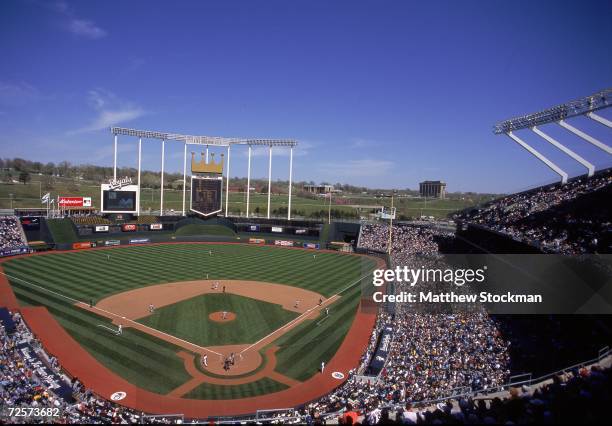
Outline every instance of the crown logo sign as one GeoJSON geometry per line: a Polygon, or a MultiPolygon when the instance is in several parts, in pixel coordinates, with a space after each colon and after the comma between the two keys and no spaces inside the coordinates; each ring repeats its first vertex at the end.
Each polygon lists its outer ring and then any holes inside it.
{"type": "Polygon", "coordinates": [[[215,162],[214,157],[214,153],[210,153],[210,161],[207,163],[205,159],[205,154],[201,152],[201,160],[199,161],[196,160],[194,151],[192,153],[191,168],[192,173],[204,173],[223,174],[223,155],[225,154],[221,153],[221,159],[219,162],[215,162]]]}

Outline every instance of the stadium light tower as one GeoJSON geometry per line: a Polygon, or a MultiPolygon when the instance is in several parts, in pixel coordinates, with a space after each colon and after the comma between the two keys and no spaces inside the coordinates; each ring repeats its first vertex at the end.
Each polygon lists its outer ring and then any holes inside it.
{"type": "Polygon", "coordinates": [[[528,128],[545,140],[587,168],[588,176],[592,176],[595,169],[594,165],[541,130],[537,126],[552,123],[556,123],[609,155],[612,155],[612,147],[585,133],[565,121],[566,119],[579,116],[585,116],[612,129],[612,122],[594,112],[612,106],[612,89],[608,88],[588,96],[535,113],[513,118],[496,124],[493,130],[495,134],[505,134],[561,176],[561,182],[566,183],[568,174],[545,156],[516,135],[515,131],[528,128]]]}

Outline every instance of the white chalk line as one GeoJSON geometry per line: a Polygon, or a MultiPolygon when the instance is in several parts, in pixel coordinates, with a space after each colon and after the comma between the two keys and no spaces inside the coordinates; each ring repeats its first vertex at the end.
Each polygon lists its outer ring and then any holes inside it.
{"type": "Polygon", "coordinates": [[[341,295],[344,292],[358,284],[362,282],[361,281],[372,273],[374,268],[354,282],[350,284],[336,294],[325,300],[321,305],[317,305],[311,308],[304,312],[300,315],[278,329],[270,333],[241,351],[239,354],[244,353],[264,340],[274,335],[280,331],[285,329],[293,325],[296,321],[300,321],[304,316],[308,316],[311,312],[318,308],[321,308],[333,301],[341,295]]]}
{"type": "MultiPolygon", "coordinates": [[[[38,288],[73,302],[80,303],[89,307],[90,310],[99,311],[136,325],[163,335],[209,352],[218,355],[223,356],[220,353],[205,347],[202,347],[193,343],[145,325],[124,317],[124,316],[99,308],[95,306],[91,307],[86,303],[65,295],[43,287],[39,285],[31,283],[18,277],[12,276],[4,272],[0,272],[8,278],[20,281],[30,286],[38,288]]],[[[136,329],[138,327],[132,327],[136,329]]]]}
{"type": "MultiPolygon", "coordinates": [[[[321,305],[314,306],[276,330],[265,336],[241,351],[237,354],[241,355],[264,340],[287,328],[311,313],[317,308],[321,308],[333,301],[346,291],[358,284],[373,272],[374,268],[352,283],[348,285],[337,293],[324,301],[321,305]]],[[[220,356],[224,355],[208,348],[197,345],[193,343],[145,325],[106,310],[93,306],[90,309],[99,311],[137,325],[137,326],[151,330],[163,335],[220,356]]],[[[7,277],[20,281],[29,285],[51,293],[70,301],[90,306],[86,303],[46,288],[29,282],[20,278],[9,275],[2,271],[1,273],[7,277]]]]}

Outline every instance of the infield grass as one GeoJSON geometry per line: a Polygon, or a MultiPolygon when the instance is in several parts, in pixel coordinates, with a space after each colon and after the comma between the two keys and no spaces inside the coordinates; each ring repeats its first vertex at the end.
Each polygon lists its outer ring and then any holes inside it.
{"type": "Polygon", "coordinates": [[[214,293],[197,296],[171,305],[156,309],[154,313],[138,321],[148,326],[204,347],[211,346],[253,343],[274,331],[298,316],[298,314],[284,309],[279,305],[227,293],[214,293]],[[236,318],[228,322],[216,322],[209,319],[209,314],[224,311],[236,313],[236,318]]]}

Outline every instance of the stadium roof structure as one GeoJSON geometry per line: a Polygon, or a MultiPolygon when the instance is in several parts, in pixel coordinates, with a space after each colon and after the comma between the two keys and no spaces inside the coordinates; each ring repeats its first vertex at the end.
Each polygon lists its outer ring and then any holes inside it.
{"type": "Polygon", "coordinates": [[[536,126],[552,123],[557,123],[562,127],[608,154],[612,155],[612,148],[608,145],[567,123],[566,119],[583,115],[612,129],[612,121],[593,112],[612,106],[612,88],[608,88],[588,96],[546,109],[542,111],[506,120],[494,125],[493,130],[494,134],[505,134],[546,165],[555,172],[561,176],[561,182],[566,183],[569,175],[557,165],[517,136],[514,131],[525,129],[530,129],[539,136],[587,168],[588,176],[592,176],[595,169],[594,165],[572,150],[542,131],[536,126]]]}
{"type": "Polygon", "coordinates": [[[590,113],[594,111],[606,108],[612,105],[612,88],[608,88],[588,96],[549,108],[542,111],[506,120],[496,124],[494,127],[494,134],[500,134],[521,129],[556,122],[560,120],[590,113]]]}
{"type": "Polygon", "coordinates": [[[143,130],[119,127],[111,127],[111,133],[114,135],[120,135],[131,136],[148,139],[156,139],[166,141],[172,140],[190,144],[217,146],[244,145],[259,146],[282,147],[293,147],[297,146],[297,141],[290,139],[282,139],[234,138],[207,136],[190,135],[155,131],[143,130]]]}

